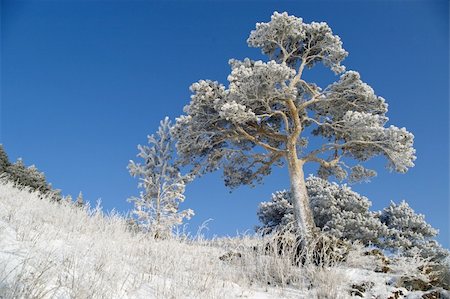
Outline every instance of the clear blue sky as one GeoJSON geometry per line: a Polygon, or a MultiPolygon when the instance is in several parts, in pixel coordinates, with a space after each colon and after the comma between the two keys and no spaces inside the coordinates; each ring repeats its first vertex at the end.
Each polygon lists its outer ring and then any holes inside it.
{"type": "MultiPolygon", "coordinates": [[[[449,1],[272,1],[225,2],[175,1],[160,2],[146,1],[87,1],[1,1],[1,142],[12,160],[22,156],[27,164],[35,164],[55,187],[75,196],[81,190],[91,202],[101,197],[104,208],[126,211],[132,207],[125,199],[137,194],[136,181],[129,176],[126,167],[129,159],[135,159],[137,144],[146,142],[146,135],[153,133],[164,116],[177,117],[188,102],[190,84],[200,79],[214,79],[225,83],[229,70],[227,62],[230,58],[262,58],[259,50],[246,47],[246,38],[257,22],[268,21],[273,11],[284,11],[303,18],[307,22],[325,20],[342,39],[345,48],[350,54],[344,62],[347,68],[359,71],[363,79],[388,101],[390,122],[400,127],[404,126],[414,133],[418,159],[414,168],[404,175],[386,172],[382,158],[371,163],[380,173],[370,184],[356,185],[352,188],[371,198],[374,209],[381,209],[391,201],[407,200],[417,212],[424,213],[431,224],[441,230],[440,241],[448,248],[449,241],[449,1]]],[[[289,187],[287,169],[279,169],[260,186],[254,189],[243,187],[230,193],[223,185],[220,173],[210,174],[194,182],[188,187],[185,207],[193,208],[197,213],[189,226],[194,231],[202,221],[211,218],[209,235],[234,235],[258,224],[255,213],[258,202],[268,200],[273,191],[289,187]]],[[[321,83],[335,79],[330,72],[311,72],[308,79],[321,83]]]]}

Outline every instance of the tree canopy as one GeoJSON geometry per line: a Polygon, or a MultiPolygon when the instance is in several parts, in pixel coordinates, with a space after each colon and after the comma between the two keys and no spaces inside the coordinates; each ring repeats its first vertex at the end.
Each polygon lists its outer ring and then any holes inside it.
{"type": "Polygon", "coordinates": [[[334,176],[341,180],[348,177],[352,182],[374,177],[375,171],[364,168],[360,163],[379,155],[387,158],[387,168],[402,173],[414,166],[415,152],[413,145],[414,136],[404,128],[388,125],[387,104],[367,83],[363,82],[358,72],[346,69],[342,62],[348,54],[343,48],[342,42],[326,23],[306,23],[300,18],[283,13],[274,12],[269,23],[258,23],[247,40],[248,46],[260,48],[263,54],[268,56],[268,61],[241,60],[231,59],[229,63],[231,68],[227,86],[211,80],[201,80],[191,85],[192,96],[190,102],[184,109],[185,114],[177,119],[173,132],[177,139],[177,148],[184,166],[190,164],[203,173],[223,168],[225,184],[230,187],[259,182],[271,172],[272,167],[287,164],[289,170],[295,215],[299,227],[306,233],[314,226],[306,192],[303,165],[310,162],[319,163],[318,174],[323,178],[334,176]],[[313,68],[320,63],[341,77],[336,81],[322,88],[313,82],[308,82],[302,77],[305,70],[313,68]],[[319,138],[321,145],[313,146],[308,140],[313,137],[319,138]]]}

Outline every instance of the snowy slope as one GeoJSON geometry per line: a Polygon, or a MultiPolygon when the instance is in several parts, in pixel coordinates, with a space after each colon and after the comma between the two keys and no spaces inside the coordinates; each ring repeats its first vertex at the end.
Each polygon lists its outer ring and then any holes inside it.
{"type": "Polygon", "coordinates": [[[206,241],[199,241],[195,243],[191,241],[169,240],[156,242],[141,235],[133,235],[127,231],[125,221],[117,215],[103,215],[100,210],[88,211],[65,204],[56,204],[24,191],[17,190],[10,185],[1,184],[0,189],[0,298],[182,298],[298,298],[302,293],[293,289],[263,288],[250,285],[249,279],[239,268],[235,269],[218,258],[225,250],[208,245],[206,241]]]}
{"type": "MultiPolygon", "coordinates": [[[[370,281],[374,283],[372,289],[365,294],[365,298],[386,298],[395,288],[389,284],[393,280],[391,276],[374,272],[368,269],[373,261],[365,261],[356,255],[345,264],[337,264],[333,267],[319,268],[312,265],[301,267],[292,266],[288,260],[275,256],[268,256],[256,253],[250,248],[262,240],[247,236],[209,241],[201,239],[174,238],[170,240],[156,241],[140,234],[128,232],[125,220],[116,214],[104,215],[100,209],[81,209],[69,204],[56,204],[40,198],[38,194],[16,189],[10,184],[0,184],[0,298],[197,298],[349,298],[351,285],[370,281]],[[239,258],[223,261],[218,258],[229,251],[243,253],[239,258]]],[[[410,298],[420,298],[421,293],[403,291],[410,298]]]]}

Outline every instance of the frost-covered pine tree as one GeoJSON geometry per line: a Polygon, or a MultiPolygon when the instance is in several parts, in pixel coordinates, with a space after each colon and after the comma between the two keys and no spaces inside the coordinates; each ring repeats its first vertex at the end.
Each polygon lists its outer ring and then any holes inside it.
{"type": "Polygon", "coordinates": [[[256,230],[264,234],[268,234],[279,231],[290,230],[295,220],[294,219],[292,201],[292,197],[290,191],[284,190],[278,191],[272,194],[270,201],[260,203],[258,208],[257,213],[258,218],[262,225],[256,227],[256,230]]]}
{"type": "Polygon", "coordinates": [[[7,180],[11,181],[20,186],[28,187],[32,191],[38,191],[55,201],[59,201],[62,199],[61,190],[57,189],[53,189],[51,184],[47,182],[46,178],[43,172],[40,172],[35,165],[26,166],[21,158],[20,158],[14,163],[9,162],[8,156],[4,149],[2,144],[0,144],[0,177],[4,178],[7,180]]]}
{"type": "MultiPolygon", "coordinates": [[[[370,244],[375,245],[380,244],[380,240],[386,235],[388,229],[379,219],[377,214],[369,210],[371,203],[367,198],[351,190],[352,189],[345,185],[340,186],[336,183],[332,183],[320,178],[311,176],[306,181],[306,186],[315,223],[323,232],[344,240],[358,241],[366,245],[370,244]]],[[[294,223],[294,219],[291,192],[287,191],[277,191],[272,196],[271,201],[261,203],[257,213],[262,225],[259,229],[266,233],[279,230],[287,229],[294,223]]]]}
{"type": "Polygon", "coordinates": [[[5,173],[6,173],[7,169],[11,164],[9,161],[9,159],[6,152],[5,151],[2,144],[0,144],[0,174],[5,173]]]}
{"type": "Polygon", "coordinates": [[[75,202],[75,205],[78,207],[83,207],[84,205],[84,200],[82,192],[80,191],[75,202]]]}
{"type": "Polygon", "coordinates": [[[65,195],[67,196],[63,196],[62,199],[62,203],[67,204],[71,204],[73,203],[73,199],[71,195],[65,195]]]}
{"type": "Polygon", "coordinates": [[[418,249],[423,256],[443,259],[449,255],[448,250],[443,249],[433,238],[437,236],[438,231],[425,221],[425,216],[422,214],[417,214],[409,205],[406,201],[403,201],[398,204],[391,202],[389,206],[380,213],[380,220],[389,228],[389,232],[385,240],[384,245],[387,248],[398,250],[406,254],[411,251],[418,249]]]}
{"type": "Polygon", "coordinates": [[[307,240],[315,226],[305,183],[304,168],[305,163],[318,163],[319,175],[324,178],[333,175],[341,180],[347,177],[354,181],[374,176],[375,172],[350,161],[363,162],[381,154],[388,160],[387,168],[403,173],[414,165],[415,153],[413,146],[413,135],[404,128],[386,125],[388,120],[386,116],[388,106],[383,98],[376,95],[373,89],[361,80],[359,73],[355,71],[346,71],[341,63],[348,54],[343,48],[341,40],[326,23],[304,23],[302,19],[288,14],[275,12],[269,23],[256,23],[256,29],[251,32],[247,42],[250,47],[259,47],[268,57],[269,61],[254,61],[247,58],[242,61],[230,59],[231,72],[228,78],[228,86],[209,80],[201,80],[191,86],[192,95],[190,103],[184,109],[185,114],[178,118],[173,132],[178,140],[177,149],[184,165],[191,164],[201,173],[223,169],[225,184],[230,187],[258,182],[266,175],[270,174],[272,166],[287,165],[290,177],[293,209],[296,226],[302,231],[307,240]],[[337,75],[341,74],[337,81],[323,88],[305,79],[303,73],[321,63],[337,75]],[[308,143],[308,136],[316,136],[325,141],[316,148],[308,143]]]}
{"type": "Polygon", "coordinates": [[[29,187],[32,190],[39,191],[43,193],[48,193],[52,191],[51,185],[47,183],[44,173],[41,172],[33,165],[26,167],[22,159],[19,158],[16,162],[10,165],[7,169],[9,175],[9,179],[20,185],[29,187]]]}
{"type": "Polygon", "coordinates": [[[26,167],[22,159],[18,158],[16,162],[11,164],[7,169],[7,172],[10,178],[10,180],[17,184],[21,185],[25,185],[26,179],[26,167]]]}
{"type": "Polygon", "coordinates": [[[156,238],[164,238],[170,235],[174,227],[181,224],[184,218],[188,219],[195,213],[190,209],[179,211],[179,204],[185,200],[184,192],[186,184],[193,179],[193,175],[182,175],[179,170],[174,159],[174,142],[171,132],[171,123],[167,116],[160,124],[159,128],[156,135],[147,136],[149,145],[138,145],[139,152],[138,157],[144,160],[142,163],[137,163],[131,160],[128,166],[130,173],[133,177],[139,177],[139,186],[142,190],[139,197],[133,197],[128,200],[134,203],[134,209],[132,212],[136,217],[137,223],[142,230],[151,234],[156,238]]]}

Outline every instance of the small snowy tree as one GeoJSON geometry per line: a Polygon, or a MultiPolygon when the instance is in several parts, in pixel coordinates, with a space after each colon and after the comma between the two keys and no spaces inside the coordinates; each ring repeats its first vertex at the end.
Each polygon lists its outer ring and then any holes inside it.
{"type": "Polygon", "coordinates": [[[2,144],[0,144],[0,174],[5,173],[6,173],[7,169],[11,164],[9,161],[9,159],[6,152],[5,151],[2,144]]]}
{"type": "Polygon", "coordinates": [[[78,207],[83,207],[84,205],[84,201],[82,192],[80,191],[78,196],[77,197],[75,204],[78,207]]]}
{"type": "MultiPolygon", "coordinates": [[[[359,241],[365,245],[372,244],[379,244],[381,238],[385,236],[387,232],[387,227],[379,221],[376,213],[369,211],[371,203],[367,198],[353,191],[345,185],[341,186],[335,183],[331,183],[320,178],[311,176],[306,181],[306,185],[314,218],[316,224],[323,232],[344,240],[359,241]]],[[[294,218],[292,204],[292,197],[290,191],[278,191],[272,195],[271,201],[267,202],[263,202],[259,205],[258,216],[262,224],[260,228],[265,232],[269,233],[276,230],[287,228],[294,223],[294,218]]]]}
{"type": "Polygon", "coordinates": [[[73,203],[73,199],[71,195],[70,194],[62,197],[62,201],[60,201],[64,204],[71,204],[73,203]]]}
{"type": "Polygon", "coordinates": [[[139,154],[137,155],[145,161],[141,164],[130,161],[128,167],[130,174],[134,177],[139,177],[140,182],[138,186],[144,190],[140,192],[140,197],[133,197],[128,200],[134,203],[134,208],[133,213],[137,218],[137,223],[142,230],[152,234],[156,238],[164,238],[170,235],[174,227],[182,223],[184,218],[189,219],[194,213],[190,209],[179,211],[179,204],[185,200],[184,192],[186,184],[193,179],[193,175],[181,175],[173,156],[174,152],[174,141],[170,132],[171,128],[171,124],[167,116],[160,124],[159,128],[156,135],[148,136],[148,142],[150,146],[138,146],[139,154]]]}
{"type": "Polygon", "coordinates": [[[428,257],[432,257],[440,260],[448,256],[449,252],[441,247],[433,238],[437,236],[438,231],[425,221],[425,216],[421,214],[417,214],[408,204],[405,200],[398,204],[392,203],[380,213],[380,219],[389,229],[389,233],[385,241],[384,246],[391,249],[398,250],[406,254],[411,251],[419,249],[422,255],[428,257]]]}
{"type": "Polygon", "coordinates": [[[229,83],[227,87],[215,81],[201,80],[191,86],[192,94],[190,104],[184,108],[185,115],[178,118],[173,132],[178,140],[177,149],[184,165],[191,164],[202,173],[223,169],[225,184],[230,187],[259,182],[271,172],[272,166],[280,166],[286,163],[290,176],[293,212],[296,225],[304,235],[305,239],[309,238],[315,226],[306,188],[303,168],[306,163],[318,163],[319,175],[324,178],[333,175],[341,180],[348,176],[352,180],[359,180],[374,176],[375,172],[356,163],[352,166],[350,161],[364,162],[379,154],[385,157],[389,169],[404,173],[414,165],[415,153],[413,146],[413,135],[404,128],[387,125],[387,105],[382,97],[377,96],[372,88],[361,80],[359,73],[355,71],[346,71],[341,63],[348,54],[343,48],[341,40],[326,23],[304,23],[301,18],[275,12],[269,23],[256,23],[256,29],[251,32],[247,42],[250,47],[258,47],[270,58],[268,62],[230,59],[231,72],[228,78],[229,83]],[[306,69],[310,69],[321,63],[336,74],[342,74],[338,80],[322,89],[313,82],[307,82],[303,75],[306,69]],[[316,148],[317,143],[308,143],[307,135],[316,136],[324,142],[316,148]]]}

